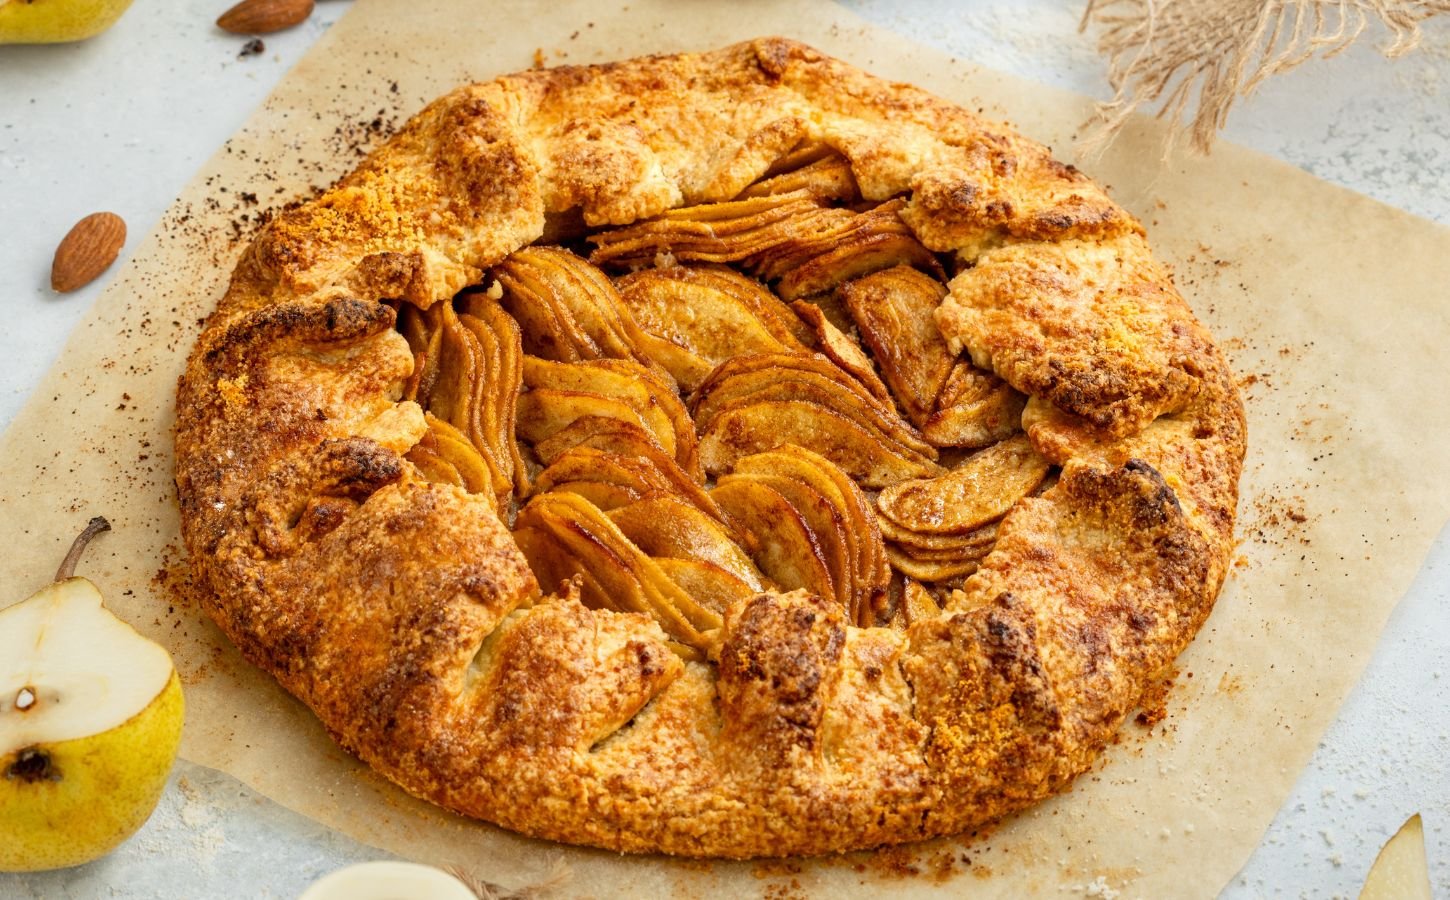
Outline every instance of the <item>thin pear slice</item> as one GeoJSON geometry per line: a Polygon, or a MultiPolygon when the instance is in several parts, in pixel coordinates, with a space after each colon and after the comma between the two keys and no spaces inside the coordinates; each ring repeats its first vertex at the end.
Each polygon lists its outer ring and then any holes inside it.
{"type": "Polygon", "coordinates": [[[832,323],[823,309],[814,302],[799,299],[790,305],[798,316],[810,326],[815,333],[817,350],[854,378],[874,396],[886,404],[894,404],[894,399],[886,385],[880,379],[870,359],[857,342],[849,337],[832,323]]]}
{"type": "Polygon", "coordinates": [[[724,513],[735,537],[751,555],[759,569],[783,591],[805,589],[825,599],[838,596],[822,550],[804,519],[786,499],[766,485],[750,479],[738,479],[718,486],[711,493],[724,513]]]}
{"type": "Polygon", "coordinates": [[[398,313],[399,330],[404,336],[414,354],[414,368],[405,385],[402,399],[415,401],[425,409],[428,405],[428,399],[439,376],[442,332],[436,321],[438,314],[421,311],[409,304],[404,304],[398,313]]]}
{"type": "Polygon", "coordinates": [[[879,434],[870,433],[850,419],[816,403],[797,401],[765,401],[726,410],[715,416],[701,434],[698,457],[706,471],[717,474],[730,471],[741,457],[773,449],[784,444],[796,444],[826,456],[865,487],[882,488],[899,481],[938,475],[943,470],[929,459],[888,442],[879,434]]]}
{"type": "Polygon", "coordinates": [[[839,293],[880,369],[883,377],[911,421],[921,426],[937,407],[937,400],[957,359],[935,324],[933,313],[946,295],[947,289],[941,282],[908,266],[897,266],[843,284],[839,293]]]}
{"type": "Polygon", "coordinates": [[[824,206],[805,190],[718,203],[704,204],[671,210],[656,218],[591,236],[588,240],[597,245],[589,260],[597,265],[626,266],[653,263],[659,255],[668,254],[678,261],[725,263],[739,261],[787,241],[800,234],[816,233],[828,222],[838,222],[853,215],[849,211],[824,206]]]}
{"type": "Polygon", "coordinates": [[[546,440],[583,417],[613,418],[633,425],[655,437],[632,406],[621,400],[591,392],[563,391],[541,388],[528,391],[519,397],[516,427],[518,435],[532,444],[546,440]]]}
{"type": "Polygon", "coordinates": [[[920,243],[898,215],[906,202],[897,198],[860,213],[819,223],[820,227],[813,232],[802,229],[791,239],[754,256],[747,262],[752,271],[769,281],[776,282],[776,291],[785,301],[830,291],[848,280],[898,265],[916,266],[942,278],[945,274],[935,256],[920,243]]]}
{"type": "Polygon", "coordinates": [[[898,525],[889,518],[880,515],[876,520],[883,538],[894,542],[911,552],[929,551],[959,553],[970,552],[982,546],[990,546],[995,540],[995,523],[986,525],[961,534],[935,534],[916,532],[898,525]]]}
{"type": "Polygon", "coordinates": [[[739,357],[721,366],[697,391],[691,403],[697,427],[704,430],[715,415],[744,401],[755,402],[771,400],[798,399],[816,402],[854,421],[867,432],[880,435],[882,440],[929,459],[936,459],[937,451],[891,407],[873,397],[865,388],[824,357],[775,354],[739,357]]]}
{"type": "Polygon", "coordinates": [[[918,622],[940,617],[942,611],[935,598],[922,584],[908,577],[903,580],[901,607],[903,623],[907,628],[918,622]]]}
{"type": "Polygon", "coordinates": [[[640,346],[643,333],[607,276],[586,260],[563,248],[530,245],[510,255],[495,271],[512,310],[529,303],[545,305],[554,311],[557,327],[575,331],[560,336],[576,348],[574,361],[588,356],[590,346],[598,349],[597,357],[633,360],[647,366],[652,365],[640,346]]]}
{"type": "Polygon", "coordinates": [[[769,474],[732,474],[721,478],[717,485],[726,485],[738,479],[752,480],[769,488],[787,501],[796,511],[809,529],[829,573],[835,590],[833,597],[845,609],[854,613],[856,606],[856,595],[854,556],[846,530],[845,516],[820,492],[806,483],[784,476],[769,474]]]}
{"type": "Polygon", "coordinates": [[[859,190],[849,164],[845,158],[832,152],[831,154],[798,167],[771,175],[748,186],[738,195],[741,199],[802,191],[819,200],[849,203],[859,200],[859,190]]]}
{"type": "Polygon", "coordinates": [[[981,558],[973,557],[950,561],[919,561],[907,556],[888,544],[886,549],[891,565],[903,574],[924,582],[939,582],[972,574],[979,568],[981,558]]]}
{"type": "Polygon", "coordinates": [[[780,476],[794,479],[808,485],[829,501],[844,521],[851,574],[852,593],[846,608],[856,623],[864,627],[874,624],[875,611],[885,597],[891,576],[880,531],[869,501],[850,477],[827,458],[798,446],[788,445],[778,449],[743,458],[736,465],[735,474],[780,476]]]}
{"type": "Polygon", "coordinates": [[[635,410],[641,423],[647,428],[661,446],[674,457],[687,472],[697,470],[695,430],[687,411],[671,385],[664,382],[656,373],[632,361],[605,359],[573,363],[561,363],[526,356],[523,367],[523,382],[531,388],[592,393],[621,400],[635,410]]]}
{"type": "Polygon", "coordinates": [[[517,322],[494,300],[486,295],[474,295],[466,301],[466,312],[491,333],[497,349],[495,368],[490,374],[488,392],[496,401],[490,408],[484,431],[489,450],[500,462],[500,467],[513,472],[515,489],[522,495],[527,489],[527,472],[517,441],[515,430],[518,397],[522,386],[522,334],[517,322]]]}
{"type": "Polygon", "coordinates": [[[492,491],[497,473],[490,467],[490,462],[465,435],[451,424],[425,413],[425,419],[429,429],[424,440],[430,440],[437,455],[456,471],[463,487],[474,494],[492,491]]]}
{"type": "Polygon", "coordinates": [[[1018,501],[1036,489],[1046,477],[1050,467],[1048,461],[1036,453],[1025,435],[1019,435],[972,455],[946,474],[935,478],[906,481],[886,487],[877,498],[877,510],[880,515],[909,530],[929,534],[963,534],[1001,517],[1018,501]]]}
{"type": "Polygon", "coordinates": [[[965,360],[959,360],[953,368],[938,397],[936,408],[921,426],[922,435],[935,446],[977,448],[1003,440],[1020,430],[1027,398],[995,375],[977,369],[965,360]]]}
{"type": "Polygon", "coordinates": [[[676,266],[644,270],[622,277],[619,282],[621,299],[646,332],[655,339],[643,348],[671,373],[685,390],[693,390],[716,365],[740,354],[795,351],[804,353],[808,348],[794,334],[800,326],[793,314],[756,282],[725,269],[676,266]],[[675,351],[662,348],[662,341],[675,351]]]}
{"type": "Polygon", "coordinates": [[[1366,878],[1358,900],[1431,900],[1432,896],[1421,816],[1417,813],[1409,818],[1379,852],[1366,878]]]}
{"type": "Polygon", "coordinates": [[[646,460],[670,481],[676,492],[699,509],[718,520],[723,517],[703,486],[703,479],[685,472],[642,427],[622,420],[585,415],[535,446],[535,452],[546,466],[551,464],[564,452],[574,447],[589,447],[610,453],[646,460]]]}
{"type": "Polygon", "coordinates": [[[718,567],[756,592],[766,589],[761,574],[744,550],[737,544],[721,521],[676,497],[657,497],[609,511],[609,517],[632,542],[651,557],[701,560],[718,567]]]}
{"type": "Polygon", "coordinates": [[[675,488],[670,479],[645,460],[617,455],[586,447],[575,447],[562,454],[536,477],[532,486],[536,495],[561,490],[570,491],[589,497],[594,504],[605,510],[646,498],[673,494],[675,488]]]}
{"type": "Polygon", "coordinates": [[[591,607],[643,612],[652,616],[669,635],[684,644],[703,650],[710,645],[703,633],[721,627],[720,614],[701,605],[665,575],[653,561],[630,542],[602,511],[577,494],[549,493],[535,498],[521,510],[517,521],[516,540],[537,575],[541,571],[555,584],[576,574],[587,575],[581,599],[591,607]]]}
{"type": "Polygon", "coordinates": [[[700,604],[722,615],[732,603],[747,600],[761,592],[715,564],[702,560],[667,558],[657,558],[653,561],[665,575],[700,604]]]}
{"type": "MultiPolygon", "coordinates": [[[[406,457],[418,470],[424,479],[432,483],[450,485],[467,490],[468,488],[463,477],[457,468],[439,454],[436,449],[436,443],[431,435],[425,435],[421,441],[407,452],[406,457]]],[[[485,489],[490,484],[485,480],[485,489]]]]}

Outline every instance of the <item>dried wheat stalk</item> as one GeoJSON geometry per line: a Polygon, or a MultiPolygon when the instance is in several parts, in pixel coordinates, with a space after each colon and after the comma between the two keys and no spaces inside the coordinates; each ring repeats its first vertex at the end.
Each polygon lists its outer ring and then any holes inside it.
{"type": "Polygon", "coordinates": [[[1098,104],[1093,127],[1080,148],[1089,155],[1101,150],[1140,106],[1159,102],[1158,116],[1171,122],[1166,157],[1175,138],[1186,130],[1196,151],[1207,152],[1235,100],[1252,92],[1266,78],[1292,68],[1319,54],[1327,58],[1347,48],[1376,20],[1390,32],[1390,40],[1380,49],[1390,58],[1411,51],[1421,40],[1420,22],[1436,14],[1450,12],[1450,0],[1089,0],[1080,27],[1097,26],[1099,50],[1109,57],[1109,80],[1116,93],[1112,101],[1098,104]],[[1193,105],[1191,121],[1184,122],[1193,105]]]}

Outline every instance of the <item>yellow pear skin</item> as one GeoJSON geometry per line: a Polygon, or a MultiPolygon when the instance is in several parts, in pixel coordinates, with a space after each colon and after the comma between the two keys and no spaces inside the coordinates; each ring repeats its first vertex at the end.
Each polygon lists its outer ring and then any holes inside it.
{"type": "MultiPolygon", "coordinates": [[[[151,814],[164,788],[179,745],[185,706],[178,676],[173,672],[165,688],[146,708],[125,723],[100,734],[40,746],[58,778],[21,783],[21,777],[0,775],[0,871],[35,871],[80,865],[106,854],[138,830],[151,814]]],[[[18,753],[0,763],[9,773],[18,753]]]]}
{"type": "Polygon", "coordinates": [[[83,40],[95,36],[112,26],[131,4],[133,0],[0,0],[0,44],[58,43],[83,40]]]}

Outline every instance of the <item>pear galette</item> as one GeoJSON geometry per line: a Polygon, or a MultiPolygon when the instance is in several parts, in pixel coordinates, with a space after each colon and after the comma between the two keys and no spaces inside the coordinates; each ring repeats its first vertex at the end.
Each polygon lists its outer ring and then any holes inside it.
{"type": "Polygon", "coordinates": [[[459,89],[430,105],[328,192],[280,215],[251,244],[191,357],[178,394],[177,477],[185,538],[212,616],[246,656],[307,704],[341,744],[414,795],[530,835],[621,850],[729,857],[835,852],[958,832],[1055,793],[1086,768],[1207,617],[1227,570],[1244,440],[1243,412],[1226,362],[1149,251],[1142,226],[1086,177],[1011,130],[904,84],[885,82],[796,43],[772,37],[711,52],[522,73],[459,89]]]}

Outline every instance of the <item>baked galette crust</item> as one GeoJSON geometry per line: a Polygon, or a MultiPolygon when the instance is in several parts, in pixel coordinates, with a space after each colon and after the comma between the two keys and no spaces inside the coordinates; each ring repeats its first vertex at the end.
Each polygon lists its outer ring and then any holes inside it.
{"type": "Polygon", "coordinates": [[[179,384],[176,470],[185,540],[211,615],[244,654],[309,706],[342,745],[417,797],[530,835],[624,851],[731,857],[828,853],[961,832],[1059,791],[1086,768],[1207,617],[1227,571],[1244,439],[1243,411],[1224,358],[1149,252],[1141,225],[1088,178],[1013,131],[910,86],[878,79],[790,40],[766,38],[712,52],[525,72],[461,88],[431,104],[323,196],[280,214],[246,251],[179,384]],[[805,592],[764,592],[728,608],[710,658],[682,657],[650,615],[588,608],[568,592],[545,596],[490,498],[426,480],[405,456],[429,431],[423,410],[402,395],[416,358],[394,326],[399,303],[426,309],[481,281],[486,270],[569,222],[623,226],[686,205],[734,199],[791,149],[812,142],[839,151],[865,200],[901,199],[899,217],[924,246],[957,262],[934,321],[952,348],[1028,397],[1021,424],[1034,449],[1059,469],[1055,482],[1017,502],[997,527],[995,545],[939,613],[900,627],[859,627],[840,603],[805,592]]]}

